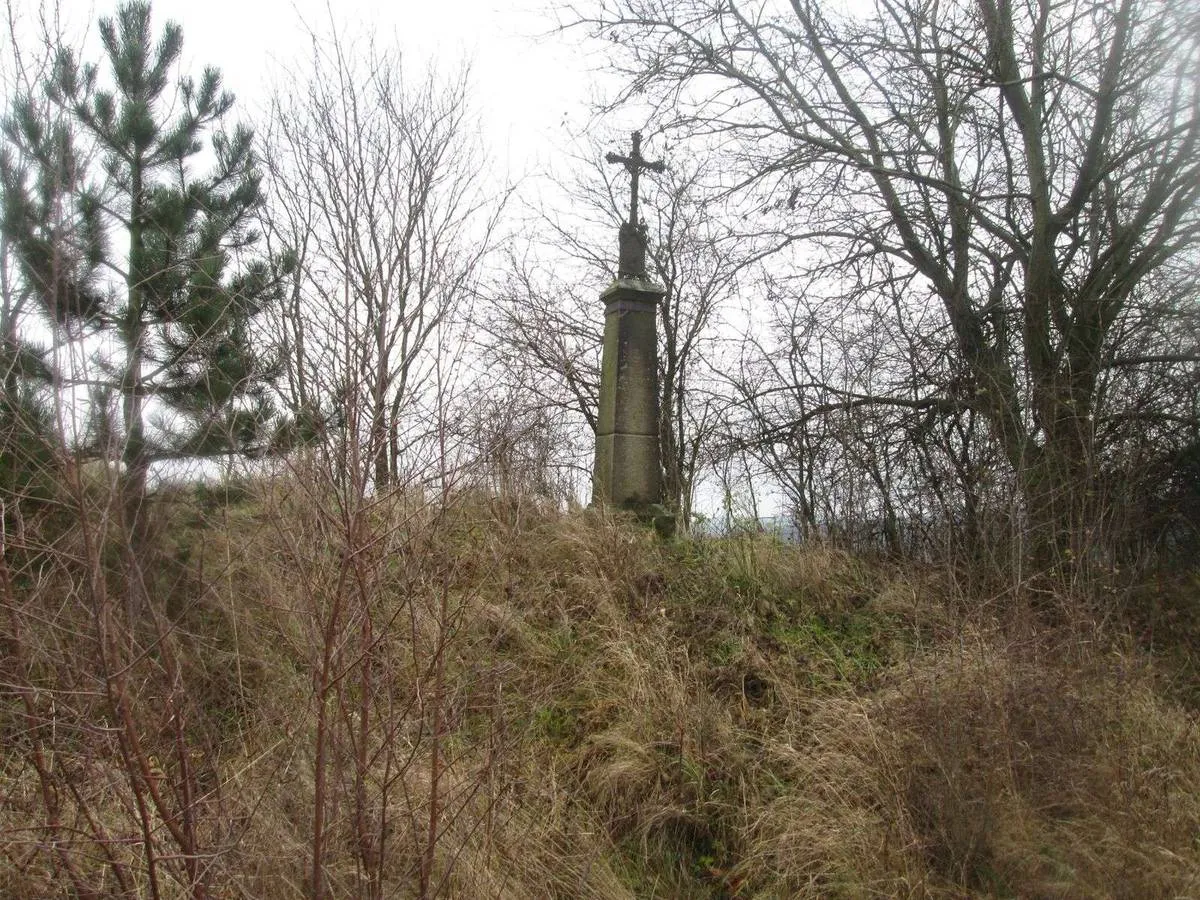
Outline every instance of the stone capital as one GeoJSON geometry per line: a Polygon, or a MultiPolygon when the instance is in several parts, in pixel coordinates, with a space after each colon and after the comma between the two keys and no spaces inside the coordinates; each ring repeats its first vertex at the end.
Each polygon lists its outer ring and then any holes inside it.
{"type": "Polygon", "coordinates": [[[647,277],[617,277],[601,294],[601,299],[606,305],[606,309],[614,303],[645,304],[654,307],[666,292],[664,288],[647,277]]]}

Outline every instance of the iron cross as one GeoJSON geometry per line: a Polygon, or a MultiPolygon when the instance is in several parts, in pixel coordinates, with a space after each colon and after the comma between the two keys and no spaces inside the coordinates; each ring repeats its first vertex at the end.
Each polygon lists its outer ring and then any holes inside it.
{"type": "Polygon", "coordinates": [[[635,131],[632,135],[632,153],[627,157],[611,152],[607,153],[605,159],[609,164],[623,164],[631,176],[631,195],[629,224],[636,227],[638,223],[638,193],[639,175],[641,170],[647,170],[659,173],[665,172],[665,164],[661,161],[650,161],[643,158],[640,151],[641,139],[641,131],[635,131]]]}

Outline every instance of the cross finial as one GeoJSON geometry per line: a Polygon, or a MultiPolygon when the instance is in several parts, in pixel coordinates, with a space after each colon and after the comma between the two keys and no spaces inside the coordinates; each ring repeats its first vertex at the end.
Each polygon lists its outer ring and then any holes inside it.
{"type": "Polygon", "coordinates": [[[641,156],[641,131],[634,131],[632,135],[632,153],[627,157],[611,152],[607,153],[605,159],[609,164],[623,164],[631,176],[631,194],[629,224],[635,227],[639,226],[638,215],[638,193],[639,175],[642,170],[647,170],[659,173],[665,172],[665,164],[661,161],[649,161],[641,156]]]}

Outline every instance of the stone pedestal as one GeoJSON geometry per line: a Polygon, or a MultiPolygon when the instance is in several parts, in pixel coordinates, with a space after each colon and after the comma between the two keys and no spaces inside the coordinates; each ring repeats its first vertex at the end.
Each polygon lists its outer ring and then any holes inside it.
{"type": "Polygon", "coordinates": [[[646,277],[621,276],[600,297],[605,303],[605,320],[599,412],[593,484],[593,502],[645,512],[647,507],[662,503],[662,478],[659,442],[659,400],[657,362],[657,304],[664,290],[646,277]]]}

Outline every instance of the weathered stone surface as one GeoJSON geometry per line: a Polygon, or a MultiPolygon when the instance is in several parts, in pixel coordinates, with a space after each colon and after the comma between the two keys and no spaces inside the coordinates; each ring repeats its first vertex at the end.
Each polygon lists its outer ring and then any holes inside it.
{"type": "Polygon", "coordinates": [[[640,511],[645,507],[661,502],[662,486],[660,468],[658,464],[658,437],[649,435],[610,434],[597,436],[595,477],[593,502],[640,511]]]}
{"type": "Polygon", "coordinates": [[[602,295],[606,308],[605,332],[593,491],[593,501],[632,509],[662,501],[662,479],[659,452],[659,394],[657,380],[657,305],[663,290],[645,278],[616,280],[602,295]]]}
{"type": "Polygon", "coordinates": [[[634,132],[629,157],[609,153],[606,158],[611,163],[624,165],[631,175],[631,196],[629,220],[620,226],[617,280],[600,296],[605,304],[605,325],[593,485],[593,502],[634,510],[653,519],[657,528],[662,499],[662,476],[659,441],[659,397],[656,330],[659,302],[665,291],[646,276],[646,234],[637,217],[638,179],[641,170],[664,171],[663,163],[647,161],[640,153],[641,134],[634,132]]]}
{"type": "Polygon", "coordinates": [[[627,222],[621,224],[619,232],[618,279],[644,278],[646,271],[646,234],[644,225],[634,225],[627,222]]]}
{"type": "Polygon", "coordinates": [[[645,283],[616,282],[602,297],[606,302],[606,313],[598,433],[625,433],[650,435],[658,433],[657,349],[656,333],[657,301],[661,293],[645,283]]]}

